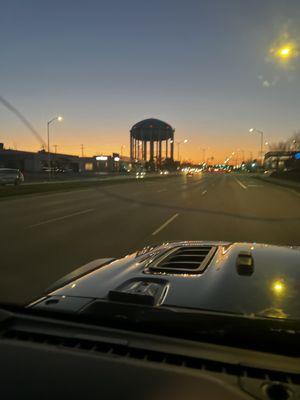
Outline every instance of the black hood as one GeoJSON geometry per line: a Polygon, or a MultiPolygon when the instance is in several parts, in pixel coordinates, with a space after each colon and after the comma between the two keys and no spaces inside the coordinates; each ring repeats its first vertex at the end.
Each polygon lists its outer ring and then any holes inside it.
{"type": "Polygon", "coordinates": [[[46,293],[46,297],[30,305],[36,308],[56,309],[69,312],[79,312],[92,302],[97,300],[148,305],[153,307],[175,307],[243,315],[251,318],[255,316],[284,319],[300,319],[300,250],[296,247],[283,247],[264,244],[242,243],[208,242],[199,241],[168,243],[128,255],[118,260],[110,259],[95,260],[59,281],[50,291],[46,293]]]}

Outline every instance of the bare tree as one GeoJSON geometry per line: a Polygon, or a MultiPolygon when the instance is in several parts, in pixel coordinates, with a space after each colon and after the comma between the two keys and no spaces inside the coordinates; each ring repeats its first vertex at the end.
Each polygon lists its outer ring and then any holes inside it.
{"type": "Polygon", "coordinates": [[[273,151],[283,151],[287,150],[287,146],[286,142],[282,141],[276,143],[274,142],[275,143],[270,143],[269,146],[270,150],[273,151]]]}
{"type": "Polygon", "coordinates": [[[268,148],[272,151],[296,151],[300,150],[300,130],[297,131],[295,131],[291,137],[285,141],[280,141],[276,143],[270,143],[268,148]]]}
{"type": "Polygon", "coordinates": [[[296,150],[296,151],[300,149],[300,130],[296,131],[295,131],[291,138],[290,138],[288,142],[290,150],[296,150]]]}

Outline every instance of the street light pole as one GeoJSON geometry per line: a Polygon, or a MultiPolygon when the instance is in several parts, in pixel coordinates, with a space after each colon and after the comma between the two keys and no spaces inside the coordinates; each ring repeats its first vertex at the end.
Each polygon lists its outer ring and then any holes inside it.
{"type": "Polygon", "coordinates": [[[50,181],[51,177],[51,171],[50,166],[51,166],[50,149],[50,135],[49,131],[50,131],[49,127],[50,125],[50,121],[48,121],[47,124],[47,142],[48,158],[48,176],[50,181]]]}
{"type": "Polygon", "coordinates": [[[249,129],[249,131],[250,133],[255,132],[259,133],[261,136],[260,150],[261,158],[261,163],[263,166],[263,145],[264,135],[263,131],[261,131],[255,128],[253,128],[249,129]]]}
{"type": "Polygon", "coordinates": [[[263,157],[264,159],[263,154],[263,147],[264,135],[262,131],[257,131],[260,133],[261,137],[261,162],[263,166],[263,157]]]}
{"type": "MultiPolygon", "coordinates": [[[[180,155],[180,146],[183,142],[184,144],[188,142],[188,140],[186,139],[181,141],[177,141],[174,143],[176,143],[178,147],[177,156],[178,161],[180,162],[180,157],[179,159],[180,155]]],[[[171,142],[172,144],[172,141],[171,142]]]]}
{"type": "Polygon", "coordinates": [[[180,146],[181,142],[177,142],[178,149],[177,156],[178,161],[180,161],[179,157],[180,151],[180,146]]]}
{"type": "Polygon", "coordinates": [[[47,122],[47,138],[48,156],[48,169],[49,181],[51,178],[51,163],[50,146],[50,124],[56,120],[61,121],[62,121],[62,117],[60,116],[56,116],[47,122]]]}

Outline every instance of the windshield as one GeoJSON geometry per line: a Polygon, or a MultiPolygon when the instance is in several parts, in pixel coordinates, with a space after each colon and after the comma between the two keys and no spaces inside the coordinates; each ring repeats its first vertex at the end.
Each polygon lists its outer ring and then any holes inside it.
{"type": "Polygon", "coordinates": [[[85,292],[70,291],[69,296],[107,300],[109,291],[126,286],[126,279],[137,279],[145,276],[166,282],[163,300],[153,305],[191,308],[286,320],[298,315],[300,271],[300,136],[299,109],[300,71],[300,5],[298,1],[226,1],[166,0],[68,1],[10,0],[2,4],[0,22],[2,83],[0,97],[1,128],[0,137],[0,175],[17,175],[0,182],[0,304],[26,306],[48,294],[47,287],[74,270],[99,259],[122,259],[110,269],[103,267],[92,296],[88,285],[85,292]],[[159,266],[148,266],[148,253],[162,246],[167,258],[158,249],[159,266]],[[134,253],[146,247],[144,261],[136,261],[134,253]],[[180,242],[175,249],[192,247],[171,256],[172,242],[180,242]],[[179,280],[190,279],[187,286],[179,280]]]}

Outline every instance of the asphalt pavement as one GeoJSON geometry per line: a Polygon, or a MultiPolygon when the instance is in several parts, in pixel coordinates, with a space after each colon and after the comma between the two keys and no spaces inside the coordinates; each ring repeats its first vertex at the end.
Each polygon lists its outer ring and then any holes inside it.
{"type": "Polygon", "coordinates": [[[145,245],[177,240],[214,240],[259,242],[284,245],[300,245],[300,193],[289,188],[283,187],[242,174],[208,174],[190,177],[184,176],[148,181],[142,179],[131,182],[102,186],[89,187],[85,189],[39,195],[22,196],[0,200],[0,302],[24,304],[42,295],[45,288],[58,278],[78,267],[94,259],[105,257],[120,257],[141,248],[145,245]]]}

